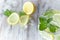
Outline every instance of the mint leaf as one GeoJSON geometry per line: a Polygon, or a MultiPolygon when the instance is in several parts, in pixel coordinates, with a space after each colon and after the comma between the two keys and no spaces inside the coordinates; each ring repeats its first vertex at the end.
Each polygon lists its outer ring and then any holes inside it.
{"type": "Polygon", "coordinates": [[[23,11],[20,11],[19,14],[19,16],[22,16],[27,14],[23,11]]]}
{"type": "Polygon", "coordinates": [[[44,30],[47,28],[47,23],[48,25],[47,20],[47,18],[43,16],[42,18],[42,15],[39,19],[41,24],[39,24],[39,30],[43,31],[44,30]]]}
{"type": "Polygon", "coordinates": [[[57,28],[58,30],[58,26],[50,24],[50,23],[53,19],[52,18],[48,18],[48,20],[44,15],[42,18],[42,15],[39,19],[40,23],[39,26],[39,30],[43,31],[43,30],[47,29],[47,26],[49,28],[50,32],[54,32],[52,33],[56,32],[57,28]]]}
{"type": "Polygon", "coordinates": [[[55,25],[50,24],[49,28],[50,32],[54,33],[55,32],[56,32],[59,27],[55,25]]]}
{"type": "Polygon", "coordinates": [[[44,30],[47,28],[47,24],[40,24],[39,26],[39,30],[43,31],[44,30]]]}
{"type": "Polygon", "coordinates": [[[53,19],[54,18],[49,18],[47,21],[47,23],[50,23],[53,19]]]}
{"type": "Polygon", "coordinates": [[[45,16],[47,16],[49,18],[53,16],[54,14],[54,10],[52,9],[48,10],[47,10],[44,15],[45,16]]]}
{"type": "Polygon", "coordinates": [[[47,23],[47,18],[43,16],[42,18],[42,15],[39,19],[40,23],[47,23]]]}
{"type": "Polygon", "coordinates": [[[9,17],[12,13],[13,12],[7,9],[4,13],[5,16],[9,17]]]}

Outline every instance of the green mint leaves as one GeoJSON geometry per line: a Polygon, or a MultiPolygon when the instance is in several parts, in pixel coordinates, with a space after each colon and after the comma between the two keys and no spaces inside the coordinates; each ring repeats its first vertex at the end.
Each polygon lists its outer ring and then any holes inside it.
{"type": "Polygon", "coordinates": [[[45,30],[47,27],[47,21],[46,17],[40,17],[39,20],[40,20],[40,24],[39,29],[41,30],[45,30]]]}
{"type": "Polygon", "coordinates": [[[47,11],[46,11],[44,15],[39,17],[40,24],[39,25],[39,30],[43,31],[48,28],[50,32],[55,33],[59,27],[50,23],[53,19],[52,16],[54,15],[54,11],[52,9],[47,11]]]}
{"type": "Polygon", "coordinates": [[[47,16],[49,18],[53,16],[55,11],[52,9],[48,10],[47,10],[44,15],[45,16],[47,16]]]}
{"type": "Polygon", "coordinates": [[[39,19],[41,23],[47,23],[47,18],[43,16],[42,15],[39,19]]]}
{"type": "Polygon", "coordinates": [[[19,16],[22,16],[27,14],[23,11],[20,11],[19,14],[19,16]]]}
{"type": "Polygon", "coordinates": [[[7,9],[4,13],[5,16],[9,17],[12,13],[13,12],[7,9]]]}
{"type": "Polygon", "coordinates": [[[55,25],[50,24],[49,28],[50,32],[54,33],[55,32],[56,32],[59,27],[55,25]]]}
{"type": "Polygon", "coordinates": [[[49,28],[50,32],[54,33],[54,31],[55,33],[58,28],[58,26],[51,24],[49,23],[54,19],[50,18],[48,19],[44,17],[45,18],[41,17],[38,19],[40,20],[39,29],[40,30],[42,31],[48,28],[49,28]]]}
{"type": "MultiPolygon", "coordinates": [[[[8,10],[8,8],[5,12],[4,10],[4,15],[8,17],[15,11],[8,10]]],[[[19,16],[22,16],[27,14],[23,11],[21,11],[17,14],[19,14],[19,16]]]]}

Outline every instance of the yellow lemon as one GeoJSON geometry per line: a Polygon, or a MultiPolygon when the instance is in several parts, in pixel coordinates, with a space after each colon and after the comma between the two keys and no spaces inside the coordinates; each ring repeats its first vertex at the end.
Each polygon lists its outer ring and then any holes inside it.
{"type": "Polygon", "coordinates": [[[32,14],[34,11],[34,4],[31,2],[25,2],[23,6],[23,11],[28,15],[32,14]]]}

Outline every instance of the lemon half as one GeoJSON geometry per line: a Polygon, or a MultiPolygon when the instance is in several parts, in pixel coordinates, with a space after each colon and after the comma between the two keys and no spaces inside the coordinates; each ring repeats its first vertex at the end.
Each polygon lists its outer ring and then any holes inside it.
{"type": "Polygon", "coordinates": [[[22,26],[24,26],[28,23],[29,19],[29,16],[25,15],[23,16],[21,16],[19,22],[22,26]]]}
{"type": "Polygon", "coordinates": [[[14,25],[18,23],[19,19],[19,15],[17,13],[13,13],[8,17],[7,21],[10,25],[14,25]]]}
{"type": "Polygon", "coordinates": [[[34,4],[31,2],[25,2],[23,6],[23,11],[27,14],[29,15],[33,13],[34,11],[34,4]]]}
{"type": "Polygon", "coordinates": [[[60,27],[60,14],[57,14],[53,15],[53,21],[50,23],[53,23],[58,26],[60,27]]]}

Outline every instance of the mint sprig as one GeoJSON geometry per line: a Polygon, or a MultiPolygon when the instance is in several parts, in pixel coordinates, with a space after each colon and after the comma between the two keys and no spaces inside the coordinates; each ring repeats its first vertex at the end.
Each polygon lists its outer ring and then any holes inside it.
{"type": "Polygon", "coordinates": [[[54,19],[50,18],[48,19],[44,17],[45,18],[41,17],[38,19],[40,20],[39,29],[40,30],[42,31],[48,28],[49,28],[50,32],[55,33],[53,32],[57,32],[56,31],[59,27],[55,25],[49,23],[54,19]]]}
{"type": "Polygon", "coordinates": [[[7,9],[4,13],[5,16],[9,17],[12,13],[13,11],[7,9]]]}
{"type": "Polygon", "coordinates": [[[39,25],[39,30],[42,31],[48,28],[50,32],[55,33],[59,27],[55,25],[49,23],[54,19],[52,17],[54,14],[55,13],[54,10],[51,9],[51,10],[46,11],[44,15],[39,17],[40,24],[39,25]]]}

